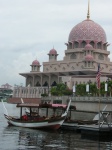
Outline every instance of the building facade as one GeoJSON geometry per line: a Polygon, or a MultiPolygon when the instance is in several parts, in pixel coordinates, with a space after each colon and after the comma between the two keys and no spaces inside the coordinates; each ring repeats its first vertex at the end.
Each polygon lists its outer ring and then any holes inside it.
{"type": "Polygon", "coordinates": [[[41,66],[38,60],[34,60],[31,65],[31,71],[27,73],[20,73],[24,78],[25,76],[26,83],[26,87],[21,87],[17,88],[17,86],[14,91],[14,96],[31,97],[39,97],[41,93],[48,92],[51,87],[56,85],[58,83],[62,82],[67,84],[69,88],[73,89],[72,88],[74,84],[78,84],[83,83],[87,84],[89,81],[94,82],[96,82],[96,75],[98,68],[98,64],[100,64],[101,74],[102,74],[101,79],[101,81],[105,81],[109,78],[111,78],[112,64],[112,63],[108,57],[110,53],[108,50],[109,42],[108,44],[106,34],[103,28],[98,24],[92,20],[90,18],[89,7],[89,3],[88,6],[87,18],[83,21],[79,23],[72,28],[68,37],[68,42],[64,44],[66,44],[65,56],[64,56],[63,60],[59,61],[57,60],[58,56],[57,52],[54,48],[50,50],[48,54],[49,60],[48,62],[43,62],[43,71],[40,71],[41,66]]]}

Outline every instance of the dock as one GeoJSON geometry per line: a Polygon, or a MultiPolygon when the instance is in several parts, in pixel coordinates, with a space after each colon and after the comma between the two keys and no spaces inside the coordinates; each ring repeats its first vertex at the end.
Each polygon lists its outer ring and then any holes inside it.
{"type": "Polygon", "coordinates": [[[83,122],[82,125],[80,121],[80,123],[76,121],[72,122],[74,121],[68,122],[64,122],[61,128],[64,130],[68,130],[78,132],[82,133],[81,134],[81,136],[82,138],[87,137],[85,138],[100,140],[98,139],[103,140],[104,138],[111,139],[112,139],[112,111],[100,111],[99,114],[99,118],[100,118],[96,123],[93,121],[94,122],[90,121],[91,122],[87,121],[81,121],[83,122]]]}

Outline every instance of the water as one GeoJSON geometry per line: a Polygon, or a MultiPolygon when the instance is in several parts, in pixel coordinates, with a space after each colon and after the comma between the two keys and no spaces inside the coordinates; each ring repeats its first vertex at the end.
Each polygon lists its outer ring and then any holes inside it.
{"type": "MultiPolygon", "coordinates": [[[[58,130],[60,131],[50,131],[36,130],[23,128],[15,127],[9,127],[3,115],[3,111],[2,104],[0,101],[0,150],[112,150],[112,143],[111,141],[107,142],[94,141],[85,139],[82,139],[80,133],[58,130]]],[[[6,106],[8,110],[9,114],[14,114],[14,113],[16,109],[13,105],[5,103],[6,106]]],[[[19,114],[19,108],[18,110],[17,108],[16,115],[19,114]]]]}

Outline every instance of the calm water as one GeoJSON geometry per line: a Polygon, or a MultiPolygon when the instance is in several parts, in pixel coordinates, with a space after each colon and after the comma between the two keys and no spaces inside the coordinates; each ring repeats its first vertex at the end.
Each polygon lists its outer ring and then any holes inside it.
{"type": "MultiPolygon", "coordinates": [[[[60,131],[47,131],[28,129],[16,127],[9,127],[3,115],[3,111],[2,104],[0,101],[0,150],[112,150],[112,142],[103,142],[95,141],[84,139],[82,139],[80,134],[79,133],[64,131],[58,130],[60,131]]],[[[10,115],[14,113],[16,109],[15,109],[14,105],[9,104],[5,103],[6,106],[10,115]]],[[[18,115],[19,110],[17,110],[16,112],[18,115]]]]}

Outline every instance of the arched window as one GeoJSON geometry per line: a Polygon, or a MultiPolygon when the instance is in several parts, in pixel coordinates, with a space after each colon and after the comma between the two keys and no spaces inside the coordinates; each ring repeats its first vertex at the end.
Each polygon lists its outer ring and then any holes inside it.
{"type": "Polygon", "coordinates": [[[57,84],[55,80],[51,85],[52,86],[56,86],[57,84]]]}
{"type": "Polygon", "coordinates": [[[84,41],[82,41],[81,46],[81,48],[84,48],[86,46],[86,42],[84,41]]]}
{"type": "Polygon", "coordinates": [[[95,44],[94,42],[95,41],[91,41],[90,44],[91,45],[93,46],[93,49],[95,44]]]}
{"type": "Polygon", "coordinates": [[[107,48],[106,44],[103,44],[103,50],[107,50],[107,48]]]}
{"type": "Polygon", "coordinates": [[[68,48],[68,49],[72,49],[72,43],[69,43],[68,48]]]}
{"type": "Polygon", "coordinates": [[[34,71],[36,71],[37,70],[35,65],[34,67],[34,71]]]}
{"type": "Polygon", "coordinates": [[[97,44],[97,48],[100,49],[101,49],[101,42],[98,42],[97,44]]]}
{"type": "Polygon", "coordinates": [[[46,80],[43,85],[44,86],[48,86],[48,82],[46,80]]]}
{"type": "Polygon", "coordinates": [[[70,59],[76,59],[76,54],[74,52],[70,57],[70,59]]]}
{"type": "Polygon", "coordinates": [[[77,42],[74,43],[74,48],[78,48],[79,47],[79,43],[77,42]]]}
{"type": "Polygon", "coordinates": [[[40,86],[40,84],[38,80],[35,86],[40,86]]]}
{"type": "Polygon", "coordinates": [[[103,54],[99,54],[98,59],[100,60],[104,60],[104,55],[103,54]]]}
{"type": "Polygon", "coordinates": [[[84,53],[84,56],[86,56],[86,50],[84,53]]]}

